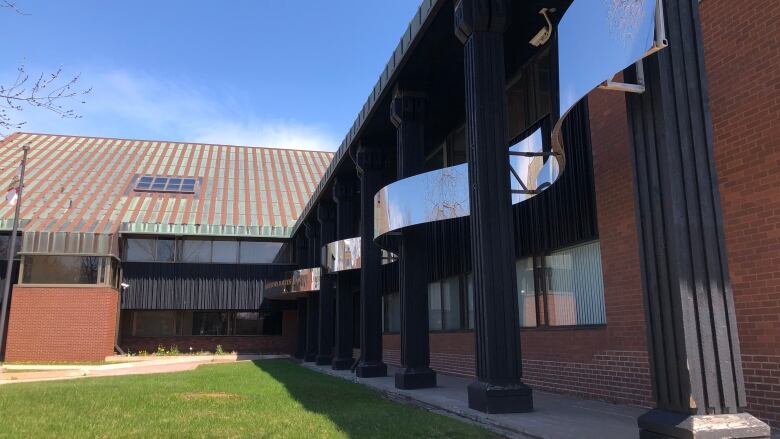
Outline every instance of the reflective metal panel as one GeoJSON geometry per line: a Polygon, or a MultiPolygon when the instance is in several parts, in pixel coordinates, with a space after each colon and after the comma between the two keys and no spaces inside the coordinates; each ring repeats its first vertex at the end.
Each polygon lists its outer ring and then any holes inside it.
{"type": "MultiPolygon", "coordinates": [[[[551,117],[555,122],[549,144],[549,133],[542,126],[517,143],[509,147],[510,175],[513,205],[522,202],[549,188],[563,172],[565,160],[561,127],[569,111],[592,90],[626,68],[664,46],[662,27],[656,28],[656,21],[663,22],[658,0],[575,0],[568,9],[558,25],[559,63],[559,117],[551,117]]],[[[374,234],[375,238],[408,226],[466,216],[470,213],[468,183],[468,164],[463,164],[416,175],[393,183],[383,188],[375,195],[374,213],[375,217],[374,234]]]]}
{"type": "Polygon", "coordinates": [[[416,175],[393,183],[383,188],[375,195],[374,204],[374,238],[378,237],[389,232],[413,225],[461,217],[469,215],[470,211],[468,188],[468,169],[467,164],[461,164],[416,175]]]}
{"type": "Polygon", "coordinates": [[[270,299],[291,299],[299,296],[303,293],[315,292],[320,290],[320,283],[321,269],[317,267],[286,272],[283,279],[264,283],[263,297],[270,299]]]}
{"type": "MultiPolygon", "coordinates": [[[[359,269],[361,268],[361,237],[355,237],[329,243],[323,247],[323,261],[325,261],[325,268],[327,273],[331,273],[359,269]]],[[[395,262],[398,259],[396,255],[383,249],[381,259],[383,265],[395,262]]]]}

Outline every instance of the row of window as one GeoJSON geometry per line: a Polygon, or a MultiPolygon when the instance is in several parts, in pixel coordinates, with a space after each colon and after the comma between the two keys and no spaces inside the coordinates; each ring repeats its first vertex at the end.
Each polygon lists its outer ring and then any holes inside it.
{"type": "Polygon", "coordinates": [[[150,192],[185,193],[195,193],[196,178],[176,177],[168,177],[144,175],[137,180],[135,187],[135,191],[150,192]]]}
{"type": "MultiPolygon", "coordinates": [[[[521,259],[516,262],[517,288],[520,327],[577,326],[601,325],[606,323],[600,249],[598,242],[592,242],[543,255],[521,259]]],[[[429,330],[434,331],[468,330],[474,328],[474,299],[473,276],[469,274],[446,278],[428,285],[429,330]]],[[[385,332],[400,332],[400,294],[397,292],[383,296],[383,324],[385,332]]]]}
{"type": "Polygon", "coordinates": [[[222,336],[245,335],[282,335],[282,312],[230,311],[129,311],[131,326],[128,331],[134,336],[143,337],[185,336],[222,336]]]}
{"type": "Polygon", "coordinates": [[[109,257],[87,256],[49,255],[22,255],[21,284],[86,284],[111,286],[117,288],[120,281],[120,266],[116,259],[109,257]]]}
{"type": "Polygon", "coordinates": [[[180,262],[203,263],[234,263],[257,264],[290,263],[292,259],[291,246],[280,242],[269,242],[237,240],[216,240],[192,238],[164,238],[128,238],[125,242],[122,260],[132,262],[180,262]]]}

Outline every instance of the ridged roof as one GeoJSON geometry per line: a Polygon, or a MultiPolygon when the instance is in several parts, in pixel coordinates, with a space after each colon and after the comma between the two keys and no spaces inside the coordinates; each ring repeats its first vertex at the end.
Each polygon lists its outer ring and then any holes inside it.
{"type": "MultiPolygon", "coordinates": [[[[253,147],[23,133],[15,133],[0,142],[0,184],[7,188],[22,158],[22,145],[30,144],[21,217],[24,231],[104,233],[124,232],[196,235],[229,235],[267,237],[287,237],[334,155],[326,152],[253,147]],[[140,175],[148,175],[197,178],[198,186],[195,194],[171,194],[134,191],[135,183],[140,175]]],[[[14,208],[3,200],[0,204],[0,228],[10,230],[14,208]]]]}

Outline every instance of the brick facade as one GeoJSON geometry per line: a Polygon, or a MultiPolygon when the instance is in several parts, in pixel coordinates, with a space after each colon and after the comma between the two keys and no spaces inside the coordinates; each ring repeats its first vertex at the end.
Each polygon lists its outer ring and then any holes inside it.
{"type": "Polygon", "coordinates": [[[11,362],[39,361],[43,362],[54,361],[103,361],[105,357],[113,354],[116,334],[119,302],[119,294],[115,289],[104,287],[26,287],[22,285],[15,285],[13,290],[8,323],[6,361],[11,362]]]}
{"type": "Polygon", "coordinates": [[[193,351],[215,351],[217,345],[221,345],[225,352],[277,354],[294,354],[297,334],[297,311],[283,311],[282,335],[240,336],[182,336],[160,337],[136,337],[126,334],[122,334],[119,344],[122,349],[135,353],[143,350],[149,353],[155,352],[160,345],[167,349],[176,346],[180,352],[187,353],[191,347],[193,351]]]}
{"type": "Polygon", "coordinates": [[[713,125],[715,153],[720,188],[730,272],[736,307],[749,412],[780,428],[780,121],[780,2],[775,1],[751,0],[732,2],[724,0],[707,0],[700,4],[713,125]]]}

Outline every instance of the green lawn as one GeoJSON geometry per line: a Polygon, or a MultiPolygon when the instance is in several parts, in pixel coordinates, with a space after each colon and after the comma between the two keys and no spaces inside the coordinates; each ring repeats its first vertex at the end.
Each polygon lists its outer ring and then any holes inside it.
{"type": "Polygon", "coordinates": [[[447,438],[492,437],[491,433],[469,424],[385,399],[363,386],[313,372],[286,360],[264,361],[202,366],[194,371],[168,374],[81,379],[77,380],[4,385],[0,387],[0,437],[290,437],[303,438],[326,437],[389,437],[434,437],[447,438]]]}

